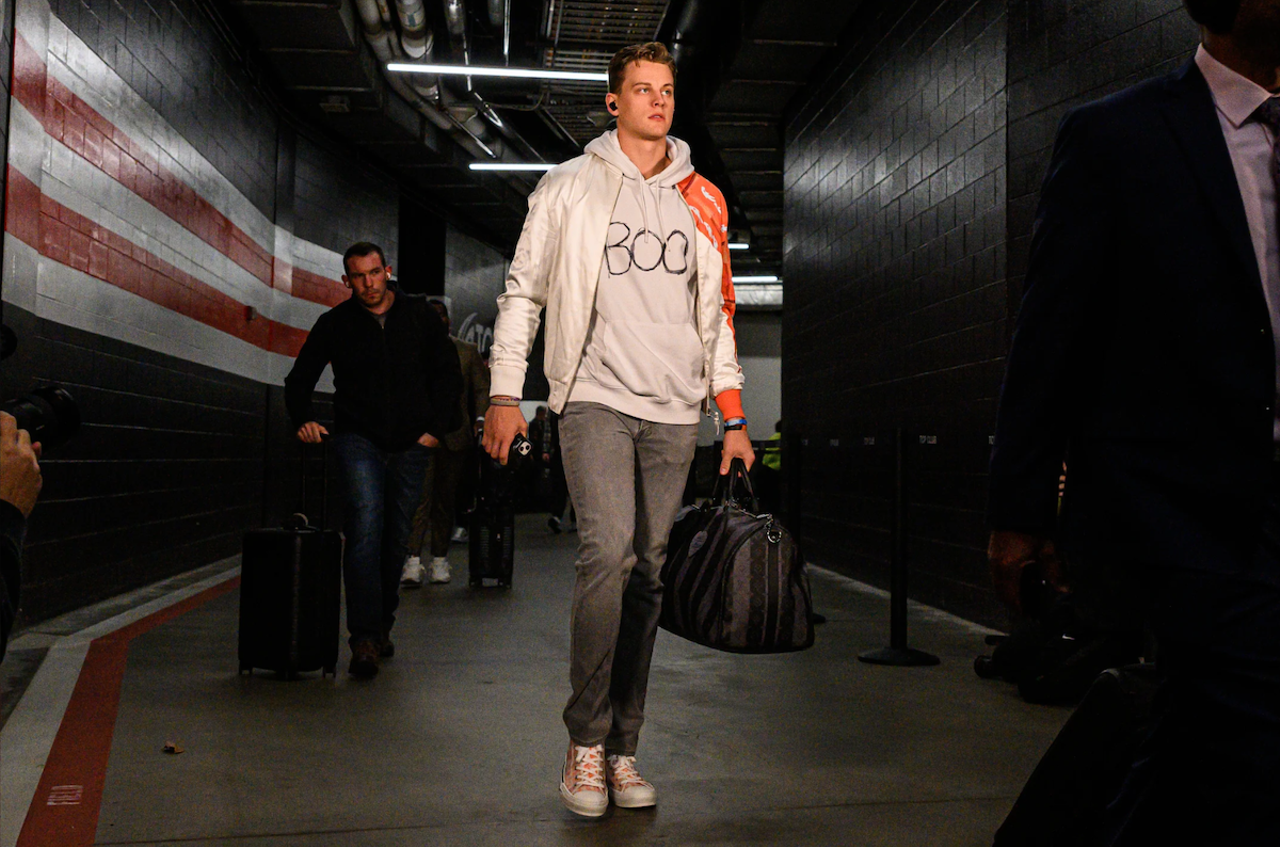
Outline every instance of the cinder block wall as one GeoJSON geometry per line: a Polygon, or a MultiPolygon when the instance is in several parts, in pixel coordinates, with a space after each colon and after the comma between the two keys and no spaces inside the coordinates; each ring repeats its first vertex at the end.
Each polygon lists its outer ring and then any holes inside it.
{"type": "Polygon", "coordinates": [[[1172,67],[1189,56],[1197,37],[1178,0],[942,0],[920,3],[865,0],[841,39],[841,48],[792,103],[786,140],[784,272],[788,304],[783,320],[783,415],[800,440],[802,533],[811,560],[886,586],[894,433],[903,426],[907,439],[910,555],[912,596],[981,621],[1003,626],[1005,618],[988,587],[985,553],[986,464],[1007,343],[1020,298],[1029,230],[1056,126],[1066,109],[1172,67]]]}
{"type": "MultiPolygon", "coordinates": [[[[315,317],[348,295],[339,281],[341,251],[355,239],[379,240],[393,261],[397,250],[399,193],[393,180],[303,127],[289,124],[221,38],[205,7],[191,0],[17,0],[9,20],[16,20],[4,221],[4,319],[20,336],[19,354],[0,366],[0,394],[8,398],[42,382],[57,381],[75,393],[85,416],[80,436],[44,459],[45,491],[30,526],[24,569],[23,613],[27,622],[235,553],[244,530],[298,508],[300,447],[291,438],[281,396],[281,382],[315,317]]],[[[309,511],[320,510],[320,457],[310,456],[309,511]]]]}

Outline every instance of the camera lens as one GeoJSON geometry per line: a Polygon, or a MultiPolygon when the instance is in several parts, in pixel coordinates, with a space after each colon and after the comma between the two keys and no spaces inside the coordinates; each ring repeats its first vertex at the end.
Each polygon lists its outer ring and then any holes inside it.
{"type": "Polygon", "coordinates": [[[33,442],[40,442],[43,449],[54,449],[69,440],[78,430],[80,423],[80,414],[77,404],[69,392],[57,385],[51,385],[36,389],[25,396],[5,404],[1,409],[16,418],[18,428],[28,430],[33,442]]]}

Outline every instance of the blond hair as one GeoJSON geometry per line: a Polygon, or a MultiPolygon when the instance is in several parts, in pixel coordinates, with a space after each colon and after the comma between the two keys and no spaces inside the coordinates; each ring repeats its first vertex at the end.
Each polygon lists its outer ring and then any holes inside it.
{"type": "Polygon", "coordinates": [[[665,46],[659,42],[649,42],[628,46],[618,51],[611,60],[608,68],[609,92],[616,95],[620,94],[627,67],[633,63],[648,62],[666,65],[670,70],[674,81],[676,73],[675,61],[665,46]]]}

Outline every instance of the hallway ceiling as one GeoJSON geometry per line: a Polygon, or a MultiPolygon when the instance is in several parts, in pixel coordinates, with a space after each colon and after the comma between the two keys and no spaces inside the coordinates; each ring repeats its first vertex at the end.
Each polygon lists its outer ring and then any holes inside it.
{"type": "MultiPolygon", "coordinates": [[[[406,32],[402,20],[413,22],[416,0],[215,0],[234,38],[253,53],[292,114],[326,129],[360,149],[394,173],[452,223],[510,253],[520,232],[528,196],[540,175],[476,173],[466,167],[472,160],[555,163],[578,154],[582,145],[611,125],[604,108],[602,83],[548,83],[473,78],[470,92],[464,78],[390,78],[378,53],[398,61],[427,61],[404,55],[416,31],[406,32]],[[384,35],[368,32],[380,19],[384,35]]],[[[741,273],[778,273],[781,269],[783,118],[793,98],[832,49],[859,3],[851,0],[626,0],[426,0],[417,9],[433,42],[428,58],[441,62],[604,71],[613,52],[627,44],[656,39],[668,43],[677,59],[680,97],[673,133],[691,142],[696,166],[723,190],[730,204],[732,237],[750,241],[750,250],[734,252],[734,268],[741,273]]]]}

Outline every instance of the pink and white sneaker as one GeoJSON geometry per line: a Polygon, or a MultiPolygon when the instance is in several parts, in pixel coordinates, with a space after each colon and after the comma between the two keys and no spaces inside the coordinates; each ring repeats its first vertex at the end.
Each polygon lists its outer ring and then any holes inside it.
{"type": "Polygon", "coordinates": [[[559,790],[562,800],[568,809],[581,816],[592,817],[602,816],[607,809],[610,798],[605,786],[604,751],[603,745],[579,746],[570,742],[562,772],[562,778],[559,790]]]}
{"type": "Polygon", "coordinates": [[[640,776],[635,766],[635,756],[611,755],[607,757],[607,779],[610,798],[619,808],[644,808],[656,805],[656,788],[640,776]]]}

